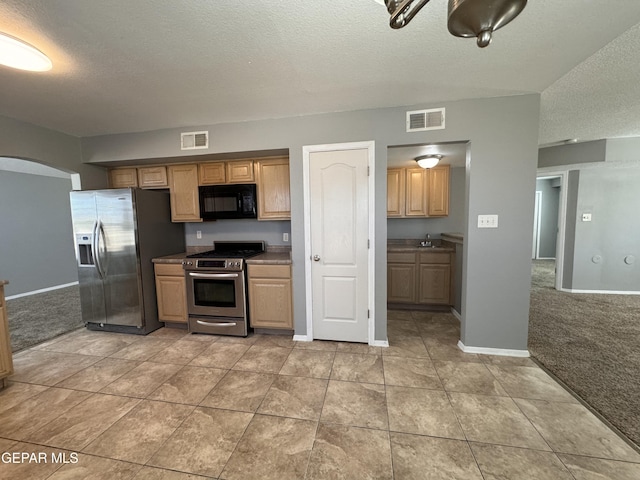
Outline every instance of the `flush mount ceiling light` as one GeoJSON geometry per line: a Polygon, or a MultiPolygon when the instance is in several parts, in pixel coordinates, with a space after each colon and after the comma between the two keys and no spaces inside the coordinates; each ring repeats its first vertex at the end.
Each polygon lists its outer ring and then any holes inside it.
{"type": "Polygon", "coordinates": [[[443,155],[437,154],[429,154],[423,155],[413,158],[421,168],[427,169],[435,167],[443,157],[443,155]]]}
{"type": "Polygon", "coordinates": [[[34,47],[21,40],[4,33],[0,32],[0,64],[18,69],[41,72],[50,70],[52,67],[52,62],[46,55],[34,47]]]}
{"type": "MultiPolygon", "coordinates": [[[[448,0],[448,30],[452,35],[460,37],[477,37],[477,46],[482,47],[488,46],[492,38],[492,32],[507,24],[515,18],[526,6],[527,0],[448,0]]],[[[384,2],[391,17],[390,22],[391,28],[398,29],[403,27],[409,23],[421,8],[427,4],[430,0],[375,0],[379,3],[384,2]]]]}

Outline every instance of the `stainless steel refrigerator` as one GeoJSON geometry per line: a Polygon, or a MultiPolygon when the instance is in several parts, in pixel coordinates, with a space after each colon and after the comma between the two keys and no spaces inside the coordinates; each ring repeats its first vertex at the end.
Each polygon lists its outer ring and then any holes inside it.
{"type": "Polygon", "coordinates": [[[83,321],[88,329],[146,334],[162,326],[158,319],[154,273],[152,258],[185,251],[184,224],[171,223],[169,196],[168,192],[128,188],[118,189],[70,192],[70,196],[83,321]]]}

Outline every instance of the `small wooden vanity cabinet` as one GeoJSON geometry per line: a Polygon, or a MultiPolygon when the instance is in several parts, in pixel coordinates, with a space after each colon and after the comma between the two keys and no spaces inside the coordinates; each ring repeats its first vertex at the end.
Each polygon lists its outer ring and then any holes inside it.
{"type": "Polygon", "coordinates": [[[451,252],[443,251],[419,251],[417,252],[388,252],[387,261],[387,303],[395,304],[451,305],[453,288],[451,271],[453,262],[451,252]]]}
{"type": "Polygon", "coordinates": [[[157,263],[154,265],[158,314],[159,321],[182,323],[187,323],[186,283],[183,268],[181,264],[169,264],[157,263]]]}

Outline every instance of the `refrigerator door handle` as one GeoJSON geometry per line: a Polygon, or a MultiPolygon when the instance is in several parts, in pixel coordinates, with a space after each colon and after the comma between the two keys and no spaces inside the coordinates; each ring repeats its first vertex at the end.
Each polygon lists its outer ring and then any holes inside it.
{"type": "MultiPolygon", "coordinates": [[[[97,269],[99,274],[102,279],[106,278],[105,266],[103,265],[102,260],[100,253],[100,243],[101,237],[104,237],[104,232],[102,223],[99,219],[96,223],[95,230],[94,240],[95,244],[95,254],[94,256],[97,269]]],[[[105,248],[106,253],[106,242],[104,242],[105,248]]]]}

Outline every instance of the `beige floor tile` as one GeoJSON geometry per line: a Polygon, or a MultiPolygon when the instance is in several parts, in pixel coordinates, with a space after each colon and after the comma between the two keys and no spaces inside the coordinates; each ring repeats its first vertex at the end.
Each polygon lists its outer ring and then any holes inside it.
{"type": "Polygon", "coordinates": [[[545,400],[557,402],[564,402],[579,403],[576,399],[541,369],[536,366],[532,367],[516,366],[498,366],[488,365],[489,369],[502,385],[511,397],[545,400]]]}
{"type": "Polygon", "coordinates": [[[270,373],[278,373],[282,367],[292,350],[287,348],[275,347],[257,346],[253,345],[247,351],[235,364],[231,369],[255,372],[270,373]]]}
{"type": "Polygon", "coordinates": [[[164,469],[144,466],[132,480],[205,480],[210,477],[204,477],[196,475],[164,469]]]}
{"type": "Polygon", "coordinates": [[[180,370],[173,376],[161,385],[146,398],[154,400],[197,405],[199,404],[227,372],[226,370],[204,367],[200,367],[186,366],[180,370]]]}
{"type": "Polygon", "coordinates": [[[534,367],[538,367],[535,363],[531,358],[527,357],[517,357],[494,355],[481,355],[481,358],[484,363],[489,365],[504,366],[517,366],[534,367]]]}
{"type": "Polygon", "coordinates": [[[178,340],[184,339],[189,333],[187,328],[173,327],[167,327],[165,326],[150,333],[146,336],[153,338],[158,338],[178,340]]]}
{"type": "Polygon", "coordinates": [[[417,388],[386,386],[387,405],[389,420],[389,429],[392,431],[464,440],[465,437],[447,396],[444,391],[430,390],[417,388]]]}
{"type": "Polygon", "coordinates": [[[549,447],[530,422],[523,414],[511,398],[494,396],[485,396],[457,393],[448,393],[455,412],[460,422],[466,437],[470,441],[536,449],[550,451],[549,447]]]}
{"type": "Polygon", "coordinates": [[[175,340],[165,338],[143,337],[140,340],[133,343],[111,355],[112,358],[120,358],[128,360],[144,361],[148,360],[162,350],[170,346],[175,340]]]}
{"type": "Polygon", "coordinates": [[[218,477],[226,464],[252,418],[253,414],[241,412],[198,407],[171,436],[148,463],[148,465],[207,476],[218,477]]]}
{"type": "Polygon", "coordinates": [[[52,454],[58,455],[60,451],[52,448],[24,443],[15,443],[7,452],[8,454],[17,453],[34,455],[27,458],[31,458],[35,461],[20,461],[18,456],[17,462],[13,462],[13,456],[9,456],[10,462],[0,461],[0,479],[15,480],[43,480],[48,478],[63,465],[59,463],[52,463],[52,454]]]}
{"type": "Polygon", "coordinates": [[[481,355],[475,354],[465,353],[458,347],[457,342],[452,339],[444,340],[440,338],[424,338],[424,342],[430,355],[431,359],[436,360],[450,361],[483,363],[481,355]]]}
{"type": "Polygon", "coordinates": [[[482,480],[482,476],[477,466],[467,442],[456,440],[436,438],[397,433],[390,434],[395,479],[427,480],[482,480]]]}
{"type": "Polygon", "coordinates": [[[383,385],[373,384],[336,381],[331,380],[329,382],[321,417],[322,422],[381,429],[388,429],[388,420],[386,402],[385,389],[383,385]]]}
{"type": "Polygon", "coordinates": [[[201,366],[218,368],[223,369],[229,369],[240,359],[249,348],[249,345],[224,343],[216,341],[213,343],[209,344],[205,350],[191,361],[188,365],[195,366],[201,366]]]}
{"type": "Polygon", "coordinates": [[[576,480],[635,480],[640,479],[640,464],[595,458],[569,455],[563,454],[559,454],[559,456],[576,480]]]}
{"type": "Polygon", "coordinates": [[[254,345],[265,346],[273,346],[285,348],[295,348],[295,343],[291,335],[279,335],[275,334],[271,335],[263,334],[265,335],[256,335],[257,339],[254,345]]]}
{"type": "Polygon", "coordinates": [[[320,418],[328,381],[323,379],[303,377],[285,376],[278,376],[271,386],[257,412],[257,413],[303,419],[316,420],[320,418]]]}
{"type": "Polygon", "coordinates": [[[384,384],[384,377],[382,363],[382,357],[377,355],[338,353],[337,353],[336,352],[330,379],[334,380],[351,381],[369,383],[384,384]]]}
{"type": "Polygon", "coordinates": [[[640,463],[640,455],[608,428],[596,417],[583,406],[579,404],[550,402],[538,400],[532,400],[514,399],[518,405],[555,452],[589,456],[640,463]]]}
{"type": "Polygon", "coordinates": [[[294,348],[306,350],[312,350],[329,351],[336,352],[337,348],[339,342],[319,340],[314,340],[309,342],[305,341],[296,341],[294,348]]]}
{"type": "Polygon", "coordinates": [[[192,332],[182,337],[183,340],[196,341],[202,342],[210,344],[215,342],[219,340],[222,336],[192,332]]]}
{"type": "Polygon", "coordinates": [[[137,405],[141,400],[130,398],[99,394],[92,394],[89,398],[78,404],[29,436],[26,440],[35,443],[78,451],[87,445],[137,405]]]}
{"type": "Polygon", "coordinates": [[[416,323],[412,321],[394,321],[392,320],[388,322],[387,329],[387,333],[389,338],[398,337],[418,337],[420,334],[418,327],[416,323]]]}
{"type": "Polygon", "coordinates": [[[167,364],[161,364],[150,362],[144,362],[99,391],[105,393],[116,395],[121,395],[142,398],[146,397],[183,367],[181,365],[167,364]]]}
{"type": "Polygon", "coordinates": [[[51,421],[74,407],[89,397],[90,393],[52,387],[6,410],[0,414],[0,437],[18,440],[23,440],[51,421]]]}
{"type": "Polygon", "coordinates": [[[384,356],[417,357],[418,358],[429,358],[429,354],[422,339],[419,335],[412,337],[405,337],[395,338],[389,335],[389,347],[382,350],[383,357],[384,356]]]}
{"type": "Polygon", "coordinates": [[[208,345],[202,342],[197,342],[179,339],[175,342],[149,359],[152,362],[185,365],[192,361],[192,360],[206,349],[208,345]]]}
{"type": "Polygon", "coordinates": [[[24,383],[10,381],[7,387],[6,387],[0,391],[0,413],[1,413],[15,406],[32,397],[41,393],[49,388],[46,386],[24,383]]]}
{"type": "Polygon", "coordinates": [[[388,356],[383,356],[383,365],[385,384],[392,385],[414,387],[418,387],[442,390],[442,385],[431,360],[428,358],[415,358],[388,356]]]}
{"type": "Polygon", "coordinates": [[[533,480],[573,480],[573,477],[554,453],[528,449],[507,447],[502,446],[471,443],[470,445],[481,471],[486,479],[533,480]]]}
{"type": "Polygon", "coordinates": [[[443,325],[454,325],[460,328],[460,322],[452,313],[448,312],[440,312],[418,311],[412,311],[412,318],[415,320],[417,324],[426,323],[438,324],[443,325]]]}
{"type": "Polygon", "coordinates": [[[414,320],[411,310],[387,310],[387,317],[389,323],[395,320],[404,321],[408,321],[413,322],[414,320]]]}
{"type": "Polygon", "coordinates": [[[105,335],[101,335],[105,332],[92,332],[92,334],[78,338],[73,337],[64,339],[41,349],[43,350],[67,353],[72,353],[84,355],[103,356],[107,356],[116,353],[131,344],[124,335],[119,336],[105,335]]]}
{"type": "Polygon", "coordinates": [[[201,403],[201,405],[210,407],[250,412],[255,412],[260,405],[277,375],[270,374],[238,371],[230,371],[217,384],[201,403]]]}
{"type": "Polygon", "coordinates": [[[18,357],[14,358],[14,373],[9,379],[13,381],[20,382],[33,383],[43,385],[54,385],[100,360],[100,357],[61,353],[38,350],[30,350],[18,357]]]}
{"type": "Polygon", "coordinates": [[[382,355],[382,347],[377,347],[362,343],[339,342],[337,346],[337,352],[343,353],[367,354],[372,355],[382,355]]]}
{"type": "Polygon", "coordinates": [[[96,392],[113,382],[127,373],[140,364],[140,362],[115,358],[105,358],[56,384],[59,387],[96,392]]]}
{"type": "Polygon", "coordinates": [[[328,379],[331,374],[331,369],[333,364],[335,353],[331,351],[324,351],[293,349],[287,358],[280,371],[280,375],[292,375],[328,379]]]}
{"type": "Polygon", "coordinates": [[[132,479],[141,468],[141,465],[79,453],[77,463],[70,463],[63,466],[52,475],[48,480],[82,480],[86,479],[97,480],[127,480],[132,479]]]}
{"type": "Polygon", "coordinates": [[[492,395],[507,396],[507,393],[498,381],[485,365],[481,363],[463,362],[455,362],[435,360],[434,363],[435,368],[441,380],[445,390],[449,392],[455,392],[470,393],[482,395],[492,395]]]}
{"type": "Polygon", "coordinates": [[[452,324],[426,323],[418,323],[418,330],[420,335],[424,338],[443,338],[455,342],[456,344],[460,337],[460,330],[459,326],[452,324]]]}
{"type": "Polygon", "coordinates": [[[225,343],[232,343],[243,344],[249,346],[254,345],[258,340],[261,336],[251,333],[246,337],[227,335],[222,335],[218,337],[218,342],[225,343]]]}
{"type": "Polygon", "coordinates": [[[389,432],[359,428],[319,424],[305,479],[310,480],[326,480],[351,479],[384,480],[393,478],[389,432]]]}
{"type": "Polygon", "coordinates": [[[83,449],[84,453],[94,454],[114,459],[136,463],[145,464],[171,435],[193,411],[194,407],[185,405],[143,400],[131,411],[103,433],[95,440],[83,449]]]}
{"type": "Polygon", "coordinates": [[[17,441],[8,439],[0,438],[0,452],[4,452],[9,451],[11,447],[17,443],[17,441]]]}
{"type": "Polygon", "coordinates": [[[311,421],[269,416],[255,415],[223,471],[221,478],[232,480],[276,480],[303,479],[307,468],[309,454],[312,447],[317,426],[316,422],[311,421]]]}

